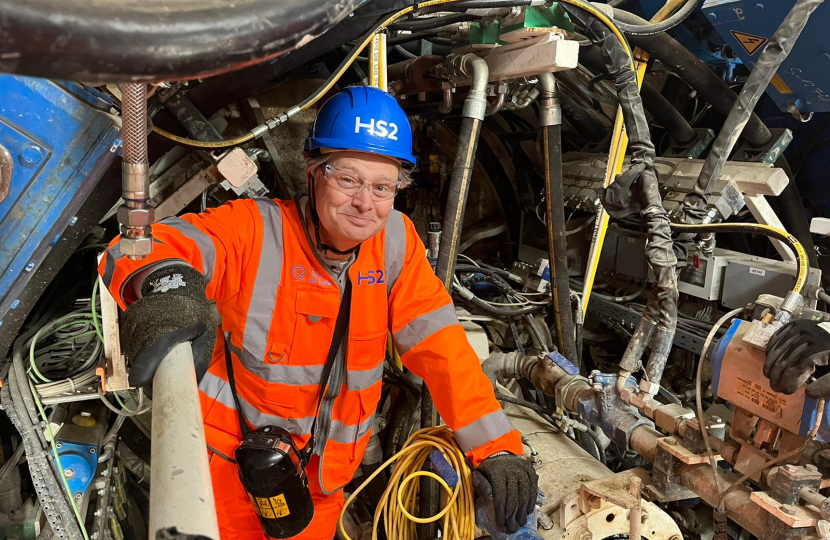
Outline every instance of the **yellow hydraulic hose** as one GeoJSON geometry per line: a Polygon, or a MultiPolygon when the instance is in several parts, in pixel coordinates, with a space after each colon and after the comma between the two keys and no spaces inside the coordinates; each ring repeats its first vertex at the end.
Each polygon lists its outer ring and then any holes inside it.
{"type": "Polygon", "coordinates": [[[743,223],[728,223],[693,225],[671,223],[671,229],[680,232],[703,233],[731,232],[756,233],[788,243],[794,253],[797,263],[796,282],[792,290],[796,293],[800,293],[805,284],[809,267],[807,255],[801,243],[787,231],[763,224],[743,223]]]}
{"type": "MultiPolygon", "coordinates": [[[[393,14],[385,20],[376,25],[374,29],[365,36],[359,44],[355,46],[322,86],[317,89],[314,93],[296,107],[297,113],[309,109],[331,89],[364,49],[373,41],[378,34],[402,17],[412,12],[415,7],[410,5],[393,14]]],[[[162,137],[182,145],[200,148],[223,148],[238,145],[258,137],[253,130],[239,137],[227,140],[210,142],[199,141],[177,136],[154,126],[152,131],[162,137]]],[[[588,12],[597,18],[612,31],[622,45],[625,51],[631,56],[631,50],[622,34],[605,14],[588,4],[579,0],[560,0],[565,3],[573,5],[588,12]]],[[[455,2],[460,0],[426,0],[417,4],[417,10],[425,8],[455,2]]]]}
{"type": "Polygon", "coordinates": [[[431,523],[443,518],[443,538],[450,540],[473,540],[475,532],[474,492],[472,482],[472,472],[451,431],[445,426],[420,429],[408,439],[402,450],[385,462],[352,493],[343,507],[338,524],[341,534],[348,540],[353,540],[347,533],[344,526],[344,517],[348,508],[363,488],[390,465],[397,462],[374,516],[371,540],[377,540],[379,526],[382,519],[387,538],[398,540],[417,540],[416,524],[431,523]],[[445,507],[437,515],[427,518],[415,517],[418,502],[416,478],[426,476],[438,482],[447,494],[448,499],[445,507]],[[436,449],[440,451],[458,475],[458,483],[452,488],[438,475],[422,470],[431,452],[436,449]]]}

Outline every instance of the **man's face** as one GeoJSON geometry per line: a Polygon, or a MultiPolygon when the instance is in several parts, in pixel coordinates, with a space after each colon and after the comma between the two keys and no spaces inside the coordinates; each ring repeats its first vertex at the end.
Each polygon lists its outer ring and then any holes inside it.
{"type": "MultiPolygon", "coordinates": [[[[373,200],[368,186],[353,196],[348,195],[333,187],[332,181],[324,176],[321,167],[308,172],[315,175],[316,205],[323,235],[333,247],[342,250],[349,249],[377,234],[385,225],[392,209],[394,199],[379,201],[373,200]]],[[[400,168],[398,162],[390,158],[367,153],[353,152],[338,152],[330,155],[328,163],[340,173],[350,173],[370,184],[397,182],[400,168]]]]}

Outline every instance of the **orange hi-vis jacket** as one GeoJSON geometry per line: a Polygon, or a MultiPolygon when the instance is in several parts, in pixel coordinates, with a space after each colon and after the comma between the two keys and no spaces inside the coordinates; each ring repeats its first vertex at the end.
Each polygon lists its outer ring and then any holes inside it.
{"type": "MultiPolygon", "coordinates": [[[[239,420],[229,385],[222,339],[230,339],[234,374],[242,411],[250,426],[277,425],[288,429],[301,449],[309,441],[319,397],[321,379],[341,300],[341,285],[319,259],[310,243],[296,202],[265,199],[238,200],[203,213],[165,219],[153,226],[154,252],[143,261],[132,261],[120,252],[117,239],[110,245],[98,271],[123,310],[133,300],[129,278],[159,264],[180,259],[204,274],[208,280],[207,297],[214,300],[222,317],[222,329],[209,369],[199,385],[207,444],[212,451],[231,458],[241,439],[239,420]]],[[[352,479],[367,446],[380,396],[388,330],[405,366],[426,381],[437,409],[474,466],[498,451],[522,454],[521,438],[503,412],[458,321],[452,301],[426,259],[424,247],[410,219],[393,210],[385,229],[364,243],[347,272],[353,288],[342,385],[331,405],[321,408],[318,426],[328,426],[315,476],[322,492],[327,495],[338,491],[352,479]]],[[[228,531],[233,526],[221,522],[219,526],[228,531]]]]}

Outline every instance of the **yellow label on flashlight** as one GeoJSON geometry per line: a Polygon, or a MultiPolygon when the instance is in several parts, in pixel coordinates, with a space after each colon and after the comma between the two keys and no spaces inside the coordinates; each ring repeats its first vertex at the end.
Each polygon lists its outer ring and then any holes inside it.
{"type": "Polygon", "coordinates": [[[290,513],[284,494],[280,494],[280,495],[270,498],[271,504],[276,517],[277,518],[288,516],[290,513]]]}

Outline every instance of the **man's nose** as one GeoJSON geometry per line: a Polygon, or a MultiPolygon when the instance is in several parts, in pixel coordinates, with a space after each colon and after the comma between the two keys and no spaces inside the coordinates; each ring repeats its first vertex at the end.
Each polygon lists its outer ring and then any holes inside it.
{"type": "Polygon", "coordinates": [[[370,186],[366,186],[358,192],[352,199],[352,205],[356,208],[362,212],[366,212],[370,210],[373,206],[373,202],[371,198],[370,186]]]}

